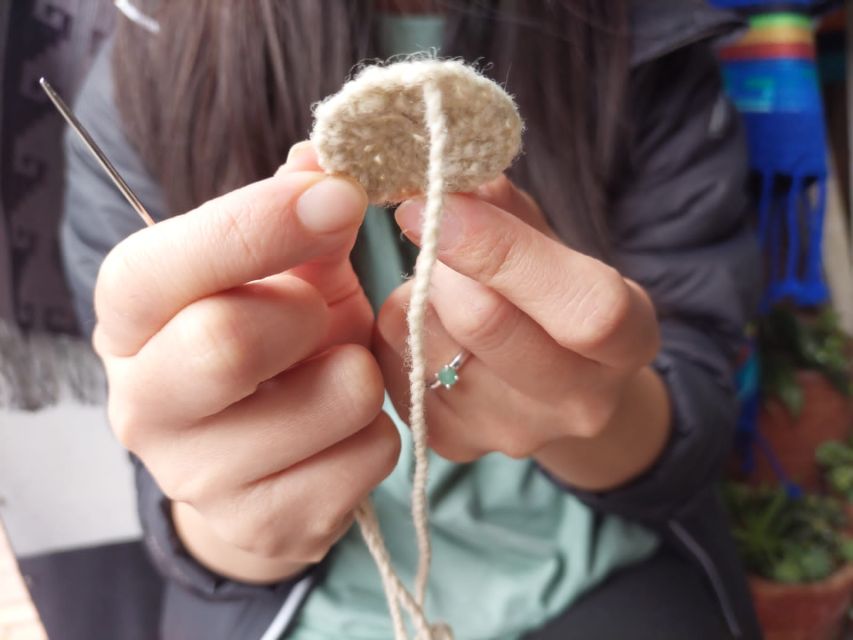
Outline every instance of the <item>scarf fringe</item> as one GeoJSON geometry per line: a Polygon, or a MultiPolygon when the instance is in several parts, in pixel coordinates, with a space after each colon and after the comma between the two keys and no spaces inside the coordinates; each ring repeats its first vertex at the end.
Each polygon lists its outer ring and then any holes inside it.
{"type": "Polygon", "coordinates": [[[77,337],[59,334],[38,333],[26,334],[0,318],[0,409],[35,411],[69,400],[91,405],[104,404],[106,400],[106,382],[102,364],[87,341],[77,337]]]}

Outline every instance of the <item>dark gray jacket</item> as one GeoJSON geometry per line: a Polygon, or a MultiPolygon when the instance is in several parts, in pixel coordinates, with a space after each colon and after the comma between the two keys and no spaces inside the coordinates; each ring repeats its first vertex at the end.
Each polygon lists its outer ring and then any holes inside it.
{"type": "MultiPolygon", "coordinates": [[[[635,6],[632,93],[636,137],[611,218],[618,268],[647,288],[657,305],[664,344],[655,364],[671,392],[675,425],[666,450],[650,471],[620,489],[597,494],[566,488],[595,509],[619,514],[651,526],[699,567],[715,593],[732,635],[743,638],[759,637],[746,586],[714,487],[730,445],[737,410],[733,389],[734,355],[759,290],[757,249],[750,226],[751,211],[745,183],[747,167],[737,116],[723,96],[719,73],[708,41],[738,26],[730,16],[709,10],[701,0],[644,0],[635,6]]],[[[167,501],[143,466],[137,465],[140,515],[149,552],[159,570],[168,578],[163,625],[169,638],[276,639],[319,576],[320,569],[271,588],[252,587],[221,579],[195,563],[181,547],[169,519],[167,501]]],[[[68,182],[62,236],[64,262],[84,330],[93,329],[92,297],[97,271],[107,251],[142,224],[74,136],[68,136],[68,182]]],[[[79,116],[156,219],[166,214],[162,193],[125,137],[113,100],[109,53],[105,50],[93,69],[75,106],[79,116]]]]}

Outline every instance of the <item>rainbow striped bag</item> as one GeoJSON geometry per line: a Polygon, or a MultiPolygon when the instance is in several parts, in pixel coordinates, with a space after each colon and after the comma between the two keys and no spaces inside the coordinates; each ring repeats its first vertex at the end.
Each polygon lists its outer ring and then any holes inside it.
{"type": "Polygon", "coordinates": [[[767,285],[763,302],[764,310],[782,300],[789,300],[800,306],[814,306],[826,302],[829,296],[822,272],[822,240],[827,178],[827,146],[824,115],[816,63],[814,28],[808,2],[746,2],[742,0],[715,0],[717,5],[738,8],[747,15],[749,28],[741,38],[719,50],[727,90],[744,119],[752,169],[758,174],[760,198],[758,232],[765,256],[767,285]]]}

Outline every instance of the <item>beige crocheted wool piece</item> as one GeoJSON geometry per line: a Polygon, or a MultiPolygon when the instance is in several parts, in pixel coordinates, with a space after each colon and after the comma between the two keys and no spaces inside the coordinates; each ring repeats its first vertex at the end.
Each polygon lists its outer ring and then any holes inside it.
{"type": "Polygon", "coordinates": [[[418,640],[452,640],[453,632],[447,624],[429,622],[424,611],[431,556],[427,492],[428,467],[425,398],[427,387],[425,321],[431,275],[438,255],[437,244],[445,193],[470,191],[504,172],[519,151],[522,125],[513,100],[496,84],[460,62],[420,59],[383,66],[366,67],[338,93],[316,106],[312,137],[321,167],[330,174],[345,174],[362,183],[372,203],[391,203],[422,194],[426,196],[415,275],[407,313],[410,399],[409,419],[415,460],[412,487],[412,514],[419,554],[413,597],[392,566],[376,515],[369,499],[360,505],[355,514],[366,544],[377,565],[387,598],[396,640],[408,640],[402,609],[408,614],[418,640]]]}
{"type": "Polygon", "coordinates": [[[425,82],[434,83],[441,92],[447,138],[444,156],[445,187],[447,192],[470,191],[496,177],[508,167],[520,149],[522,126],[515,104],[500,86],[459,61],[423,59],[365,68],[339,92],[315,106],[315,123],[311,138],[316,147],[320,165],[327,172],[344,174],[355,178],[366,190],[372,203],[394,203],[426,192],[430,140],[426,126],[423,87],[425,82]]]}

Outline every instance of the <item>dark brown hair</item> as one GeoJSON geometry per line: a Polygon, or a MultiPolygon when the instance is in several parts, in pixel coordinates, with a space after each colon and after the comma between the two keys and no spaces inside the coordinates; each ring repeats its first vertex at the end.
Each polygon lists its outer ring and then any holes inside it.
{"type": "MultiPolygon", "coordinates": [[[[371,0],[149,0],[138,5],[159,21],[161,30],[156,37],[128,20],[120,20],[114,53],[116,97],[129,138],[137,147],[152,174],[161,182],[171,211],[183,212],[217,195],[270,175],[283,162],[290,144],[306,138],[311,126],[311,105],[339,88],[356,62],[377,55],[374,40],[375,9],[371,0]]],[[[567,241],[599,256],[606,252],[606,206],[626,126],[623,111],[628,72],[628,0],[433,0],[448,15],[443,53],[475,61],[515,96],[527,126],[523,154],[512,170],[513,177],[537,199],[556,230],[567,241]]]]}

